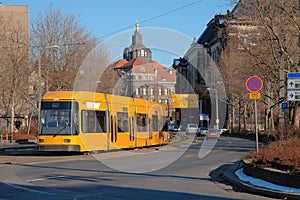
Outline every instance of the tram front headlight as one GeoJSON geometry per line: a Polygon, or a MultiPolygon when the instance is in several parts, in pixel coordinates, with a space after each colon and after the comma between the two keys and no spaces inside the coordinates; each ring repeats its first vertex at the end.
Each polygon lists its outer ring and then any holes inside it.
{"type": "Polygon", "coordinates": [[[70,143],[71,141],[71,139],[64,139],[64,141],[63,139],[64,143],[70,143]]]}

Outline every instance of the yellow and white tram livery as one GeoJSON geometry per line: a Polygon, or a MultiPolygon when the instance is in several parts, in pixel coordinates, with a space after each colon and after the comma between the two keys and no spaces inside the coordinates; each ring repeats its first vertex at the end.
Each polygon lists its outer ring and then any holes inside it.
{"type": "Polygon", "coordinates": [[[107,151],[111,150],[142,147],[167,144],[169,142],[170,136],[167,127],[167,108],[165,104],[156,103],[146,100],[93,92],[77,91],[57,91],[55,92],[49,92],[44,95],[41,104],[41,117],[39,126],[38,149],[40,151],[86,152],[91,151],[107,151]]]}

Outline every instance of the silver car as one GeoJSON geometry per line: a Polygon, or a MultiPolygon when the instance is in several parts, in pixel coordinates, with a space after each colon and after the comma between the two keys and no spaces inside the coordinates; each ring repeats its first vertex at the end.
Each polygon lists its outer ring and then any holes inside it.
{"type": "Polygon", "coordinates": [[[198,130],[198,125],[196,124],[188,124],[186,129],[186,133],[189,134],[196,134],[198,130]]]}

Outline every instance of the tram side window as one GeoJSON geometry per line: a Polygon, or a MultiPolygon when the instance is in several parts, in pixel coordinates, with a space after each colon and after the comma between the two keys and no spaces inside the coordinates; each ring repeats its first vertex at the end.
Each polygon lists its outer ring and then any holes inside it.
{"type": "Polygon", "coordinates": [[[148,126],[147,122],[148,120],[148,116],[145,114],[137,114],[137,119],[136,117],[137,122],[136,123],[138,128],[138,132],[146,132],[147,130],[147,126],[148,126]]]}
{"type": "Polygon", "coordinates": [[[155,132],[159,131],[158,130],[158,116],[157,115],[153,115],[152,118],[152,130],[155,132]]]}
{"type": "Polygon", "coordinates": [[[102,133],[107,131],[106,124],[106,118],[105,111],[84,110],[83,110],[82,113],[82,131],[85,133],[102,133]]]}
{"type": "Polygon", "coordinates": [[[122,112],[118,112],[117,114],[118,128],[118,132],[127,132],[129,131],[128,122],[128,113],[122,112]]]}

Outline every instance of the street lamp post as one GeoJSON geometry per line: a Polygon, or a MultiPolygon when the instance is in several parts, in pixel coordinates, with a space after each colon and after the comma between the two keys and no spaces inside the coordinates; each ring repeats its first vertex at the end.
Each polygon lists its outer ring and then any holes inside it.
{"type": "Polygon", "coordinates": [[[38,46],[36,47],[40,49],[39,50],[38,67],[38,92],[37,90],[38,94],[38,132],[40,132],[41,128],[40,130],[41,118],[41,108],[42,92],[42,82],[41,78],[42,80],[41,73],[41,58],[42,54],[41,51],[45,48],[62,48],[58,45],[48,45],[43,46],[38,46]]]}
{"type": "Polygon", "coordinates": [[[206,89],[210,90],[215,91],[216,95],[216,127],[218,131],[219,129],[219,113],[218,108],[219,110],[218,101],[218,93],[217,89],[209,88],[206,89]]]}
{"type": "Polygon", "coordinates": [[[42,93],[41,89],[42,91],[41,80],[41,53],[39,53],[40,55],[39,54],[38,65],[38,133],[40,133],[41,112],[41,98],[42,94],[40,93],[42,93]]]}

